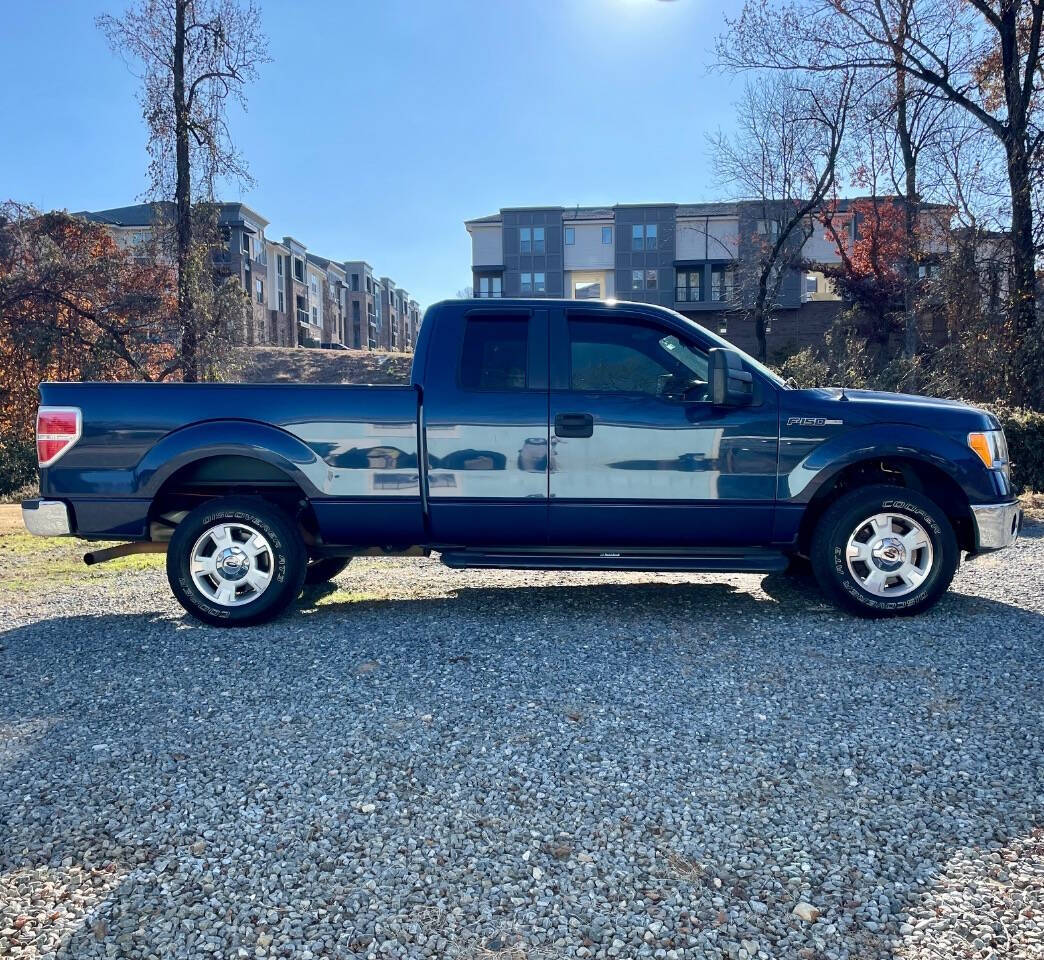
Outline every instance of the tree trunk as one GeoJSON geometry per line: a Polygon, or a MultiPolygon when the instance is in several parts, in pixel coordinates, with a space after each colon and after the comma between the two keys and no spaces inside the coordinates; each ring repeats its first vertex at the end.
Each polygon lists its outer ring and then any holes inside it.
{"type": "MultiPolygon", "coordinates": [[[[1019,36],[1019,4],[1002,4],[998,24],[1007,115],[1001,137],[1005,150],[1011,197],[1012,282],[1010,317],[1011,339],[1007,380],[1011,397],[1016,403],[1038,407],[1044,404],[1044,390],[1035,374],[1035,366],[1027,362],[1025,351],[1034,336],[1037,319],[1035,262],[1030,154],[1028,145],[1030,104],[1024,94],[1019,36]]],[[[1034,70],[1036,65],[1030,62],[1025,69],[1034,70]]]]}
{"type": "Polygon", "coordinates": [[[763,363],[767,362],[767,343],[765,314],[763,309],[756,309],[754,319],[755,331],[757,342],[757,351],[758,359],[763,363]]]}
{"type": "Polygon", "coordinates": [[[1012,364],[1010,382],[1012,398],[1016,403],[1040,408],[1044,403],[1044,390],[1036,381],[1028,382],[1025,375],[1033,368],[1025,362],[1025,350],[1034,335],[1037,317],[1035,259],[1033,234],[1030,162],[1022,138],[1011,135],[1006,143],[1007,161],[1012,203],[1011,236],[1012,248],[1011,334],[1012,338],[1010,359],[1012,364]]]}
{"type": "MultiPolygon", "coordinates": [[[[916,287],[918,279],[918,244],[917,231],[918,209],[916,155],[913,146],[907,111],[906,73],[897,60],[897,132],[903,159],[905,183],[904,223],[905,245],[903,270],[904,354],[907,360],[913,360],[919,351],[916,309],[916,287]]],[[[916,383],[911,382],[908,387],[915,389],[916,383]]]]}
{"type": "Polygon", "coordinates": [[[181,333],[182,378],[187,382],[196,382],[198,378],[198,340],[190,274],[192,238],[191,178],[189,156],[189,129],[185,87],[185,17],[188,0],[176,0],[173,57],[173,94],[175,119],[176,171],[175,196],[175,243],[176,247],[178,316],[181,333]]]}

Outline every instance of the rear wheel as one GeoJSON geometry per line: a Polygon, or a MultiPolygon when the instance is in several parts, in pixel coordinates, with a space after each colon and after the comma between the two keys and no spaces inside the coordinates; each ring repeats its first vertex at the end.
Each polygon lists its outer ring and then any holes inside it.
{"type": "Polygon", "coordinates": [[[308,563],[304,582],[308,585],[318,585],[331,581],[349,565],[351,558],[328,557],[313,560],[308,563]]]}
{"type": "Polygon", "coordinates": [[[245,626],[269,621],[285,610],[300,593],[306,571],[307,557],[305,545],[295,523],[282,511],[267,502],[251,498],[228,497],[211,501],[190,512],[176,527],[167,550],[167,572],[172,591],[185,609],[199,620],[214,625],[245,626]]]}
{"type": "Polygon", "coordinates": [[[934,605],[950,585],[958,565],[959,549],[953,528],[945,512],[932,500],[914,490],[886,485],[875,485],[851,491],[829,507],[820,519],[811,543],[810,558],[817,581],[832,600],[857,614],[872,617],[916,614],[934,605]]]}

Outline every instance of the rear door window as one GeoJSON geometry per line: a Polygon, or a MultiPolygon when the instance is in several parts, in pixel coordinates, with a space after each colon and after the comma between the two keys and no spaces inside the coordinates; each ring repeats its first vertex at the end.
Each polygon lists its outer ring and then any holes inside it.
{"type": "Polygon", "coordinates": [[[469,318],[466,322],[460,368],[460,384],[465,389],[499,391],[526,390],[529,382],[528,359],[529,322],[527,318],[512,316],[484,316],[469,318]]]}

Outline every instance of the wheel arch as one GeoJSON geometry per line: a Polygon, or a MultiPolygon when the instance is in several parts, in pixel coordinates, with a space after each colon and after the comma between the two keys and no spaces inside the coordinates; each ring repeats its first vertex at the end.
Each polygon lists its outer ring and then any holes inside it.
{"type": "Polygon", "coordinates": [[[170,433],[152,447],[135,468],[135,486],[140,496],[154,498],[172,478],[194,464],[216,458],[235,458],[263,463],[277,470],[309,497],[321,495],[320,487],[326,466],[316,453],[297,437],[273,426],[251,421],[223,420],[192,425],[170,433]]]}
{"type": "Polygon", "coordinates": [[[932,461],[904,452],[868,456],[845,464],[823,479],[809,501],[802,517],[798,532],[798,551],[807,555],[813,534],[819,519],[831,504],[848,492],[859,487],[881,484],[916,490],[939,505],[951,522],[960,548],[967,551],[975,550],[975,531],[969,498],[959,482],[948,472],[932,461]]]}
{"type": "Polygon", "coordinates": [[[326,465],[302,442],[286,432],[262,424],[226,421],[207,423],[175,432],[156,445],[138,467],[139,489],[150,499],[149,524],[153,538],[162,537],[179,522],[186,512],[205,502],[225,496],[253,496],[278,506],[296,520],[307,543],[318,542],[318,527],[310,499],[319,492],[316,483],[326,465]]]}

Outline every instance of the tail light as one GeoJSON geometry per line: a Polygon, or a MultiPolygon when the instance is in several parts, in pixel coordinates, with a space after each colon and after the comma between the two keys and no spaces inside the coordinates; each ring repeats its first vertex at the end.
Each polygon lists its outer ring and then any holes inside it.
{"type": "Polygon", "coordinates": [[[82,414],[79,408],[44,407],[39,408],[37,416],[36,435],[38,461],[40,468],[50,466],[69,450],[80,439],[82,428],[82,414]]]}

